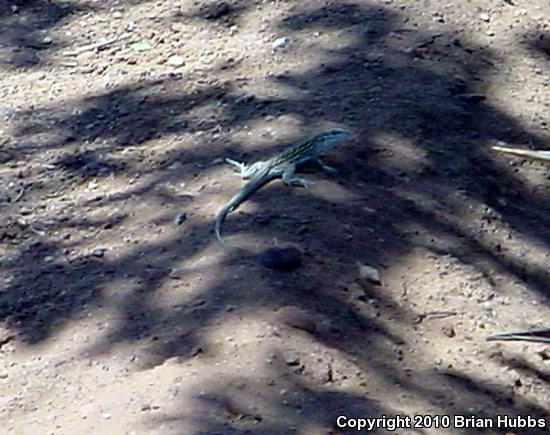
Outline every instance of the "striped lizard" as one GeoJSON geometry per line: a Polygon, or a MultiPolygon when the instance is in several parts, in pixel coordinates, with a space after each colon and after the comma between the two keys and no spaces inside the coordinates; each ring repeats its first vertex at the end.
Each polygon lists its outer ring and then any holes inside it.
{"type": "Polygon", "coordinates": [[[334,145],[351,137],[351,132],[338,128],[333,128],[319,134],[310,139],[291,146],[268,160],[256,162],[250,165],[226,158],[226,162],[236,167],[239,171],[238,175],[244,180],[249,179],[248,183],[223,206],[218,212],[215,219],[215,234],[220,243],[225,244],[221,234],[221,227],[228,213],[234,210],[245,201],[257,190],[274,179],[281,177],[286,186],[301,186],[306,188],[314,183],[300,178],[293,177],[297,165],[309,161],[317,162],[325,172],[332,173],[338,172],[333,168],[326,165],[320,160],[320,156],[334,145]]]}

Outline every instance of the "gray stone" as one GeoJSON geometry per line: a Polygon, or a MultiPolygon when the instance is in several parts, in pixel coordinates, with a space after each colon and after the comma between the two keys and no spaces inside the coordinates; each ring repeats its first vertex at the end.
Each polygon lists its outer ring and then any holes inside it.
{"type": "Polygon", "coordinates": [[[279,270],[283,270],[287,271],[295,269],[301,266],[302,262],[302,252],[297,248],[293,246],[286,246],[284,247],[271,247],[263,251],[259,256],[259,262],[270,269],[279,270]]]}

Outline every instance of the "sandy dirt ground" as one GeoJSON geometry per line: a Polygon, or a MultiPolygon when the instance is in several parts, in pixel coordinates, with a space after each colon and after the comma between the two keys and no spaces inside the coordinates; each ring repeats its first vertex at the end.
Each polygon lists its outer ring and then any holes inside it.
{"type": "Polygon", "coordinates": [[[367,432],[409,434],[550,433],[550,347],[538,343],[485,341],[488,335],[503,331],[550,325],[548,264],[550,241],[549,165],[493,154],[493,144],[530,149],[549,149],[550,59],[549,0],[407,1],[327,1],[315,0],[155,1],[1,0],[0,11],[0,434],[331,434],[368,433],[338,424],[361,419],[409,417],[416,423],[393,432],[382,427],[367,432]],[[223,249],[213,236],[213,218],[219,207],[243,185],[222,158],[252,161],[266,158],[288,145],[334,125],[352,130],[354,139],[338,146],[324,159],[339,172],[330,176],[309,165],[299,171],[315,184],[309,189],[289,188],[274,180],[227,218],[223,232],[233,249],[223,249]],[[302,265],[290,271],[269,269],[261,259],[266,248],[290,244],[298,248],[302,265]],[[381,285],[363,277],[359,264],[377,269],[381,285]],[[522,421],[536,421],[539,427],[520,427],[522,421]]]}

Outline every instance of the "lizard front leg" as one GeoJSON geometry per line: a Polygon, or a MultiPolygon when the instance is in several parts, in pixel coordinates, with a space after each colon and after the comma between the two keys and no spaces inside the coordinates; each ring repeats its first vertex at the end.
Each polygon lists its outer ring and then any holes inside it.
{"type": "Polygon", "coordinates": [[[332,174],[336,173],[339,171],[338,170],[332,167],[327,165],[318,157],[314,159],[314,162],[318,164],[321,168],[321,169],[327,173],[332,174]]]}
{"type": "Polygon", "coordinates": [[[293,176],[297,165],[291,164],[285,170],[282,175],[282,179],[284,183],[288,186],[299,186],[307,188],[314,184],[313,182],[300,178],[294,178],[293,176]]]}

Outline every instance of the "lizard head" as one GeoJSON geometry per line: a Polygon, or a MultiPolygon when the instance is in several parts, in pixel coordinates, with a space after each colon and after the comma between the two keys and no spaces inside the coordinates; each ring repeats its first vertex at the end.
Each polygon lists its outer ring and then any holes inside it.
{"type": "Polygon", "coordinates": [[[328,149],[334,145],[345,140],[349,139],[352,135],[349,131],[344,129],[338,128],[332,128],[321,133],[316,136],[312,139],[315,143],[318,151],[321,152],[328,149]]]}

